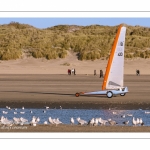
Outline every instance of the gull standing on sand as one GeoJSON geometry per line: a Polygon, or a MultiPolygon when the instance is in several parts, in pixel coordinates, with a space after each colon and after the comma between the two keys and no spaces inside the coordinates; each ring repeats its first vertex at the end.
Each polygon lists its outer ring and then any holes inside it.
{"type": "Polygon", "coordinates": [[[44,125],[47,125],[49,123],[46,121],[44,121],[44,125]]]}
{"type": "Polygon", "coordinates": [[[89,119],[88,125],[92,126],[91,125],[93,126],[94,124],[94,119],[93,117],[90,121],[89,119]]]}
{"type": "Polygon", "coordinates": [[[93,126],[98,126],[99,120],[98,118],[95,118],[93,126]]]}
{"type": "Polygon", "coordinates": [[[132,121],[132,123],[135,127],[137,124],[137,122],[133,116],[132,121]]]}
{"type": "Polygon", "coordinates": [[[70,120],[71,125],[75,124],[74,123],[74,120],[72,116],[70,120]]]}
{"type": "Polygon", "coordinates": [[[57,126],[58,124],[62,124],[62,123],[59,119],[58,117],[57,119],[53,119],[53,123],[57,126]]]}
{"type": "Polygon", "coordinates": [[[54,124],[54,122],[52,118],[50,117],[49,116],[48,120],[50,124],[54,124]]]}
{"type": "Polygon", "coordinates": [[[104,125],[109,121],[105,120],[101,119],[103,118],[99,118],[99,123],[102,125],[104,125]]]}
{"type": "Polygon", "coordinates": [[[115,123],[117,122],[110,119],[108,119],[108,123],[111,125],[115,125],[119,123],[115,123]]]}
{"type": "Polygon", "coordinates": [[[77,119],[79,125],[82,125],[87,124],[87,121],[79,119],[81,118],[79,116],[77,119]]]}

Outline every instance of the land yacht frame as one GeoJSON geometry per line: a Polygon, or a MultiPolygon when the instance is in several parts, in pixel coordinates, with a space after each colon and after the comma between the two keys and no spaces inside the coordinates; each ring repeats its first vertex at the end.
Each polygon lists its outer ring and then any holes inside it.
{"type": "Polygon", "coordinates": [[[118,29],[111,51],[110,56],[108,61],[104,78],[102,86],[102,90],[101,91],[85,92],[78,92],[74,95],[77,97],[78,97],[81,95],[105,95],[109,98],[111,98],[116,95],[125,96],[126,93],[128,93],[128,88],[123,86],[124,80],[124,57],[125,41],[126,27],[125,27],[121,24],[118,29]]]}

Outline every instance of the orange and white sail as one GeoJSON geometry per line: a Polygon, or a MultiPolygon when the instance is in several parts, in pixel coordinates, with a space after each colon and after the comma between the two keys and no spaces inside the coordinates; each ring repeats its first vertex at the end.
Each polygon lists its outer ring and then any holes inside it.
{"type": "Polygon", "coordinates": [[[107,66],[103,83],[102,88],[102,90],[111,89],[117,89],[121,87],[123,87],[124,75],[124,57],[125,41],[126,27],[125,27],[122,25],[120,25],[117,32],[113,45],[111,51],[109,59],[107,66]]]}

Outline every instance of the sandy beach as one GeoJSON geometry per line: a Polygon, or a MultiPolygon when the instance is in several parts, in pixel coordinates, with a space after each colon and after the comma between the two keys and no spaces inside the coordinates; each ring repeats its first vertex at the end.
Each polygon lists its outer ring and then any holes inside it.
{"type": "MultiPolygon", "coordinates": [[[[96,70],[96,73],[99,74],[102,69],[104,73],[105,71],[108,60],[104,59],[106,60],[101,59],[92,61],[91,60],[83,61],[78,60],[76,55],[78,55],[76,53],[72,53],[68,51],[68,54],[66,58],[62,59],[59,58],[51,60],[47,60],[43,58],[37,59],[36,59],[32,57],[28,57],[24,54],[22,58],[22,59],[13,60],[5,61],[0,61],[0,70],[1,68],[0,74],[67,74],[68,69],[70,69],[75,68],[78,75],[81,74],[85,75],[86,74],[94,74],[94,70],[96,70]],[[69,66],[65,65],[68,64],[69,66]]],[[[139,69],[141,74],[146,75],[150,75],[150,59],[135,58],[133,59],[125,59],[124,64],[124,74],[130,74],[135,75],[136,69],[139,69]]]]}
{"type": "MultiPolygon", "coordinates": [[[[16,60],[5,61],[1,61],[0,66],[1,71],[0,74],[0,84],[1,82],[0,91],[0,107],[2,108],[8,106],[12,108],[18,108],[23,106],[26,108],[43,108],[48,105],[50,108],[58,108],[58,110],[61,105],[63,109],[67,108],[80,109],[143,109],[150,110],[150,91],[149,93],[150,86],[149,81],[150,83],[149,65],[150,61],[149,59],[139,60],[125,60],[125,68],[124,85],[128,87],[129,91],[124,97],[119,96],[108,99],[106,96],[85,96],[75,97],[76,92],[94,91],[101,90],[103,79],[99,77],[99,70],[106,68],[107,60],[101,60],[80,62],[74,57],[76,56],[71,55],[71,58],[69,57],[63,60],[51,60],[27,58],[16,60]],[[66,71],[70,68],[76,68],[76,75],[68,75],[66,71]],[[135,69],[140,69],[141,75],[136,77],[135,73],[135,69]],[[72,64],[69,66],[60,65],[66,62],[72,64]],[[97,71],[97,76],[93,76],[95,68],[97,71]]],[[[150,132],[150,127],[145,126],[136,128],[130,127],[99,127],[93,128],[81,127],[77,126],[73,127],[63,125],[60,127],[47,127],[40,125],[34,128],[28,125],[27,130],[0,130],[0,132],[46,132],[44,131],[51,132],[108,132],[150,132]]]]}

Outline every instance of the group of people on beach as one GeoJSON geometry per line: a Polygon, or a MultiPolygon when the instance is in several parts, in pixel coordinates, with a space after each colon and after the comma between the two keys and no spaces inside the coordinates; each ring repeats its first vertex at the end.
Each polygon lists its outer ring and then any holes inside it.
{"type": "Polygon", "coordinates": [[[75,68],[73,69],[68,69],[68,75],[74,74],[75,75],[76,75],[76,71],[75,68]]]}
{"type": "MultiPolygon", "coordinates": [[[[103,76],[103,72],[104,71],[100,70],[100,78],[103,78],[104,74],[103,76]]],[[[96,72],[96,70],[94,70],[94,76],[97,75],[96,72]]]]}

